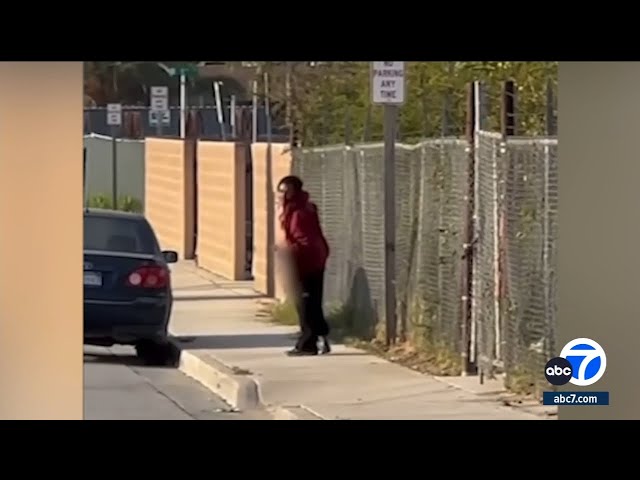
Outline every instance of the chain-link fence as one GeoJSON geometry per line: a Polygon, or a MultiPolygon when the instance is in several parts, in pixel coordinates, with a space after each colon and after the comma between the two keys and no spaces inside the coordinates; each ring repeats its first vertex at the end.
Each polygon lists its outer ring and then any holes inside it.
{"type": "MultiPolygon", "coordinates": [[[[195,114],[199,120],[200,129],[199,136],[211,140],[232,141],[237,139],[241,130],[248,128],[253,133],[254,126],[256,131],[255,136],[257,141],[262,142],[270,140],[276,142],[289,140],[289,131],[273,119],[268,122],[265,108],[261,106],[254,110],[252,106],[226,104],[220,114],[215,106],[190,106],[187,110],[188,114],[195,114]],[[250,125],[244,126],[240,123],[249,121],[250,125]],[[267,132],[270,125],[272,132],[267,132]]],[[[149,136],[178,137],[180,133],[180,108],[172,106],[166,115],[158,115],[147,106],[124,106],[122,108],[122,125],[116,128],[116,135],[120,138],[142,138],[149,136]]],[[[107,114],[106,107],[84,107],[84,134],[113,135],[112,127],[107,124],[107,114]]]]}
{"type": "MultiPolygon", "coordinates": [[[[461,320],[460,309],[462,292],[460,283],[463,258],[464,230],[463,214],[465,207],[465,186],[467,178],[468,152],[466,142],[454,139],[429,140],[420,144],[416,150],[419,154],[419,171],[414,171],[415,179],[418,184],[418,192],[415,210],[418,214],[415,218],[415,237],[414,256],[401,258],[404,265],[413,267],[407,272],[412,287],[403,298],[409,306],[407,337],[439,351],[457,353],[461,352],[461,320]]],[[[403,196],[407,188],[399,184],[398,193],[403,196]]]]}
{"type": "MultiPolygon", "coordinates": [[[[450,138],[427,140],[415,145],[398,144],[396,150],[396,288],[398,323],[397,337],[459,360],[456,368],[461,369],[460,359],[468,354],[483,376],[506,372],[507,384],[515,388],[523,382],[535,387],[542,374],[544,364],[554,351],[555,293],[554,271],[557,199],[557,143],[553,138],[504,139],[500,134],[478,131],[473,146],[465,140],[450,138]],[[469,177],[474,177],[474,230],[471,339],[471,353],[464,348],[462,304],[467,294],[462,287],[469,177]],[[469,152],[475,155],[475,172],[469,172],[469,152]]],[[[319,205],[323,226],[333,250],[326,273],[325,298],[328,307],[348,306],[356,331],[371,338],[384,324],[384,147],[379,143],[294,150],[294,172],[302,178],[312,198],[319,205]]]]}
{"type": "Polygon", "coordinates": [[[472,293],[472,345],[475,347],[471,357],[478,367],[481,375],[492,375],[495,367],[499,366],[502,359],[502,328],[500,302],[500,215],[502,198],[501,185],[501,174],[503,169],[505,149],[501,135],[493,132],[478,131],[475,136],[475,182],[474,241],[475,247],[474,251],[472,293]]]}
{"type": "MultiPolygon", "coordinates": [[[[398,145],[396,156],[396,226],[396,295],[398,303],[399,335],[404,338],[445,346],[453,352],[460,351],[460,267],[462,262],[464,193],[467,171],[468,148],[465,142],[457,139],[428,140],[416,145],[398,145]]],[[[320,209],[324,228],[333,251],[326,271],[325,300],[331,306],[346,304],[355,311],[353,316],[359,331],[372,335],[384,314],[384,220],[383,147],[380,143],[350,147],[333,147],[298,150],[294,156],[294,172],[304,179],[305,186],[320,209]]]]}
{"type": "Polygon", "coordinates": [[[558,198],[557,155],[557,139],[535,138],[513,138],[506,142],[506,155],[504,159],[503,244],[504,286],[503,290],[504,342],[502,357],[507,374],[507,382],[514,389],[539,391],[544,385],[541,373],[547,360],[559,352],[555,351],[555,336],[556,310],[555,306],[556,282],[555,278],[558,198]]]}

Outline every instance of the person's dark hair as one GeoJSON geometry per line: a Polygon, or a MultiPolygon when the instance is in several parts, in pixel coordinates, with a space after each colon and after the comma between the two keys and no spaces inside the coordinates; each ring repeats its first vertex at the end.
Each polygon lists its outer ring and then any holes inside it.
{"type": "Polygon", "coordinates": [[[294,191],[301,191],[303,187],[303,181],[298,177],[294,175],[283,177],[278,184],[278,188],[284,185],[290,186],[294,191]]]}

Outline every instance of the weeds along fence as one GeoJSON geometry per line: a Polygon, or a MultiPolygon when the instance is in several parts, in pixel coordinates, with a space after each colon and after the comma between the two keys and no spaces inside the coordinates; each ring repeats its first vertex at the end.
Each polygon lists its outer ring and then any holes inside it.
{"type": "MultiPolygon", "coordinates": [[[[452,360],[450,373],[459,373],[469,365],[485,377],[504,371],[508,387],[536,392],[543,377],[543,366],[554,350],[555,298],[555,250],[557,199],[557,140],[544,137],[508,138],[492,132],[478,131],[472,142],[458,138],[429,139],[413,145],[396,144],[396,278],[398,329],[394,336],[452,360]],[[474,211],[471,286],[469,293],[464,291],[466,220],[471,188],[474,211]],[[463,304],[467,296],[471,298],[471,319],[465,319],[463,304]]],[[[372,144],[330,146],[294,150],[294,172],[304,179],[305,186],[320,209],[323,226],[332,249],[325,280],[326,307],[348,309],[352,330],[365,338],[373,338],[384,326],[384,225],[383,144],[372,144]]]]}

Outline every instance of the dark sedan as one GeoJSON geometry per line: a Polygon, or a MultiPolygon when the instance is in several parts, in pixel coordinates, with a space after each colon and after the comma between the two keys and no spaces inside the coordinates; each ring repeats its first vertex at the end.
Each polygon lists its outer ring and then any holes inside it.
{"type": "Polygon", "coordinates": [[[150,363],[165,363],[170,360],[171,350],[168,340],[168,326],[173,302],[169,264],[177,261],[177,253],[173,251],[161,251],[157,238],[150,224],[143,215],[117,211],[94,209],[86,209],[84,215],[84,343],[88,345],[110,346],[115,344],[134,345],[139,357],[150,363]]]}

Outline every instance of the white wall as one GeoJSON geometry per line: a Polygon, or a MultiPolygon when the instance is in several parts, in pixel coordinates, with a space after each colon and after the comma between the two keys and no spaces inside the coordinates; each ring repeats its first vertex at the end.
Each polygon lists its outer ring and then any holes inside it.
{"type": "MultiPolygon", "coordinates": [[[[129,195],[139,200],[144,206],[144,176],[145,172],[144,159],[144,153],[145,145],[143,140],[117,139],[117,160],[118,196],[129,195]]],[[[87,169],[86,173],[87,193],[89,197],[94,195],[101,194],[112,195],[112,158],[113,146],[111,137],[94,134],[84,135],[84,145],[87,150],[87,169]]]]}

